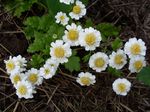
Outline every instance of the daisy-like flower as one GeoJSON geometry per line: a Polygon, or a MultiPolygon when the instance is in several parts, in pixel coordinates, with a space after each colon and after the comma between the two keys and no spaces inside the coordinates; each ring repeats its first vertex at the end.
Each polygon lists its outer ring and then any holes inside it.
{"type": "Polygon", "coordinates": [[[146,52],[146,47],[144,41],[143,41],[140,39],[135,38],[131,38],[130,40],[129,38],[129,41],[125,43],[125,45],[124,49],[125,53],[130,57],[128,58],[131,58],[138,55],[145,56],[146,52]]]}
{"type": "Polygon", "coordinates": [[[96,46],[97,48],[100,44],[100,42],[102,39],[100,32],[91,27],[90,28],[86,28],[83,33],[82,31],[80,34],[81,39],[80,37],[79,41],[81,46],[84,46],[86,51],[91,51],[96,49],[96,46]]]}
{"type": "Polygon", "coordinates": [[[20,71],[25,71],[27,69],[25,68],[27,65],[27,60],[23,57],[21,55],[17,55],[19,56],[13,58],[16,62],[18,65],[19,67],[20,65],[20,71]]]}
{"type": "Polygon", "coordinates": [[[16,86],[16,93],[19,98],[25,98],[26,99],[33,98],[34,88],[31,83],[27,82],[29,81],[21,80],[23,81],[19,81],[16,86]]]}
{"type": "Polygon", "coordinates": [[[116,52],[113,51],[112,54],[108,57],[110,58],[109,61],[109,65],[113,68],[118,69],[122,69],[127,62],[127,57],[123,50],[120,50],[120,49],[116,52]]]}
{"type": "Polygon", "coordinates": [[[68,57],[70,57],[72,53],[71,49],[69,44],[65,43],[64,45],[64,42],[61,40],[56,40],[56,42],[52,42],[51,44],[52,48],[51,46],[50,51],[51,58],[60,63],[64,63],[68,62],[68,57]]]}
{"type": "Polygon", "coordinates": [[[87,72],[83,73],[85,72],[82,72],[78,74],[78,78],[75,80],[82,86],[87,86],[92,85],[96,82],[96,78],[95,75],[90,74],[92,73],[87,72]]]}
{"type": "Polygon", "coordinates": [[[57,69],[59,65],[59,63],[53,59],[51,58],[50,58],[46,60],[45,65],[47,65],[51,67],[54,67],[57,71],[57,69]]]}
{"type": "Polygon", "coordinates": [[[21,81],[25,79],[25,74],[18,72],[19,73],[14,73],[10,75],[11,82],[13,83],[16,88],[17,83],[20,81],[21,81]]]}
{"type": "Polygon", "coordinates": [[[51,78],[55,75],[56,69],[55,68],[50,66],[47,64],[48,65],[44,65],[44,67],[40,68],[40,75],[46,79],[50,79],[51,78]]]}
{"type": "Polygon", "coordinates": [[[94,54],[90,57],[89,63],[89,67],[93,69],[94,70],[96,70],[96,72],[100,72],[106,70],[106,69],[108,65],[109,60],[108,62],[109,58],[108,57],[105,53],[99,52],[98,52],[94,54]]]}
{"type": "Polygon", "coordinates": [[[58,0],[61,2],[59,3],[64,3],[68,5],[74,3],[74,0],[58,0]]]}
{"type": "Polygon", "coordinates": [[[74,6],[73,7],[72,12],[69,13],[70,17],[73,19],[78,20],[84,16],[86,15],[86,9],[84,4],[80,1],[76,1],[76,5],[74,6]]]}
{"type": "Polygon", "coordinates": [[[132,73],[136,73],[140,72],[142,68],[146,66],[146,64],[145,57],[143,56],[137,56],[135,57],[130,59],[129,68],[130,72],[132,73]]]}
{"type": "Polygon", "coordinates": [[[43,80],[43,79],[42,75],[41,77],[38,70],[34,68],[30,68],[32,69],[27,71],[29,72],[26,73],[26,80],[32,84],[34,85],[38,85],[42,84],[43,80]]]}
{"type": "Polygon", "coordinates": [[[69,19],[66,14],[67,13],[59,12],[58,12],[55,17],[56,21],[56,23],[59,23],[63,25],[67,25],[69,20],[69,19]]]}
{"type": "Polygon", "coordinates": [[[70,46],[78,46],[79,44],[79,36],[80,32],[84,31],[83,30],[81,26],[79,25],[78,27],[76,24],[72,23],[71,25],[67,25],[66,28],[68,30],[65,30],[65,35],[63,37],[64,42],[68,43],[70,46]]]}
{"type": "Polygon", "coordinates": [[[7,73],[12,74],[10,73],[15,73],[20,72],[20,67],[16,61],[17,60],[13,60],[15,59],[10,56],[8,60],[4,60],[4,62],[6,65],[6,67],[7,73]]]}
{"type": "Polygon", "coordinates": [[[115,80],[112,85],[113,89],[114,92],[118,95],[126,96],[129,91],[130,91],[131,85],[131,84],[127,79],[123,78],[121,78],[123,79],[119,78],[115,80]]]}

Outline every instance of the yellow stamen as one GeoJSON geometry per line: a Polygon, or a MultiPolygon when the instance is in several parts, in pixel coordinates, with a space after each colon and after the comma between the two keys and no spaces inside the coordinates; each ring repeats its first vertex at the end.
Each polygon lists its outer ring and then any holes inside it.
{"type": "Polygon", "coordinates": [[[123,56],[121,55],[116,55],[114,59],[115,63],[118,64],[122,64],[123,62],[123,56]]]}
{"type": "Polygon", "coordinates": [[[35,73],[31,74],[30,74],[28,78],[28,81],[34,84],[35,83],[37,82],[38,78],[37,74],[33,74],[35,73]]]}
{"type": "Polygon", "coordinates": [[[105,62],[103,58],[97,58],[94,63],[95,63],[95,66],[99,68],[103,67],[105,64],[105,62]]]}
{"type": "Polygon", "coordinates": [[[18,91],[21,95],[25,95],[27,92],[27,90],[26,86],[22,85],[20,87],[19,85],[18,91]]]}
{"type": "Polygon", "coordinates": [[[13,61],[8,61],[8,63],[6,63],[6,68],[11,71],[12,70],[15,68],[15,65],[13,61]]]}
{"type": "Polygon", "coordinates": [[[81,7],[77,5],[73,7],[73,13],[77,14],[81,13],[81,7]]]}
{"type": "Polygon", "coordinates": [[[51,72],[50,71],[49,69],[45,69],[45,75],[47,75],[51,72]]]}
{"type": "Polygon", "coordinates": [[[90,79],[89,77],[81,77],[80,79],[81,83],[85,85],[89,85],[91,80],[90,79]]]}
{"type": "Polygon", "coordinates": [[[95,43],[96,39],[95,35],[92,33],[88,34],[87,33],[85,40],[88,45],[93,45],[95,43]]]}
{"type": "Polygon", "coordinates": [[[62,21],[66,18],[63,16],[64,15],[60,16],[60,20],[62,21]]]}
{"type": "Polygon", "coordinates": [[[16,74],[13,78],[14,84],[17,84],[18,81],[21,81],[21,76],[20,78],[19,74],[16,74]]]}
{"type": "Polygon", "coordinates": [[[69,40],[73,41],[77,40],[79,35],[77,31],[75,30],[69,30],[68,33],[68,37],[67,35],[68,39],[71,39],[69,40]]]}
{"type": "Polygon", "coordinates": [[[61,47],[56,47],[54,51],[54,55],[58,58],[60,58],[64,57],[65,53],[65,50],[61,47]]]}
{"type": "Polygon", "coordinates": [[[118,86],[118,90],[121,92],[125,92],[126,88],[126,85],[123,83],[119,83],[118,86]]]}
{"type": "Polygon", "coordinates": [[[141,70],[143,66],[143,63],[140,61],[136,61],[135,63],[134,61],[134,66],[137,71],[141,70]]]}
{"type": "Polygon", "coordinates": [[[132,54],[137,55],[141,52],[141,50],[140,45],[136,43],[137,44],[133,44],[130,49],[132,54]]]}

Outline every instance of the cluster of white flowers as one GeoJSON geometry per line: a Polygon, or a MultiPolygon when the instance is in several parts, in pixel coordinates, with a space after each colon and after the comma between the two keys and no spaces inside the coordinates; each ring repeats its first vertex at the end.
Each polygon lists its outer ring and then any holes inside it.
{"type": "MultiPolygon", "coordinates": [[[[78,20],[84,16],[86,15],[86,10],[85,6],[82,2],[77,0],[76,2],[73,0],[60,0],[60,3],[64,3],[68,5],[71,3],[74,4],[74,5],[71,12],[70,11],[69,15],[71,18],[72,19],[78,20]]],[[[60,12],[58,12],[55,17],[56,21],[56,23],[59,23],[65,26],[66,25],[68,24],[69,20],[69,18],[66,13],[60,12]]]]}

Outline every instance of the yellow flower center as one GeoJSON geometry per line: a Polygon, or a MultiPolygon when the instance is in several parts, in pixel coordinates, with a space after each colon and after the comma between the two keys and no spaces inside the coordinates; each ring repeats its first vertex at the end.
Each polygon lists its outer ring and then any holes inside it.
{"type": "Polygon", "coordinates": [[[8,61],[7,65],[6,63],[6,68],[11,71],[12,70],[15,68],[15,63],[14,65],[13,61],[8,61]]]}
{"type": "Polygon", "coordinates": [[[18,81],[21,81],[21,76],[20,78],[19,74],[16,74],[13,78],[14,84],[17,84],[18,81]]]}
{"type": "Polygon", "coordinates": [[[73,13],[77,14],[81,13],[81,7],[77,5],[73,7],[73,13]]]}
{"type": "Polygon", "coordinates": [[[143,63],[140,61],[136,61],[135,63],[134,61],[134,66],[137,71],[141,70],[143,66],[143,63]]]}
{"type": "Polygon", "coordinates": [[[33,84],[37,82],[38,78],[37,74],[33,74],[35,73],[31,74],[30,74],[28,78],[28,82],[29,81],[33,84]]]}
{"type": "Polygon", "coordinates": [[[123,56],[121,55],[116,55],[114,59],[115,63],[118,64],[122,64],[123,62],[123,56]]]}
{"type": "Polygon", "coordinates": [[[72,42],[73,41],[77,40],[79,35],[77,31],[75,30],[69,30],[68,34],[67,38],[68,36],[68,40],[69,38],[72,42]]]}
{"type": "Polygon", "coordinates": [[[97,58],[94,63],[95,63],[95,66],[99,68],[103,67],[105,64],[105,62],[103,58],[97,58]]]}
{"type": "Polygon", "coordinates": [[[25,85],[21,85],[20,87],[19,85],[18,91],[21,95],[25,95],[27,93],[27,89],[25,85]]]}
{"type": "Polygon", "coordinates": [[[45,69],[45,75],[47,75],[51,72],[50,71],[49,69],[45,69]]]}
{"type": "Polygon", "coordinates": [[[65,53],[65,50],[61,47],[56,47],[54,51],[54,55],[58,58],[60,58],[64,57],[65,53]]]}
{"type": "Polygon", "coordinates": [[[92,80],[88,77],[81,77],[80,79],[81,83],[85,85],[89,85],[91,81],[92,80]]]}
{"type": "Polygon", "coordinates": [[[85,40],[88,45],[93,45],[95,43],[96,39],[95,35],[92,33],[88,34],[87,33],[85,40]]]}
{"type": "Polygon", "coordinates": [[[62,22],[65,18],[63,14],[61,17],[60,15],[60,19],[62,22]]]}
{"type": "Polygon", "coordinates": [[[135,43],[137,44],[133,44],[130,49],[132,54],[137,55],[141,52],[141,48],[139,44],[135,43]]]}
{"type": "Polygon", "coordinates": [[[125,92],[126,90],[126,85],[123,83],[119,83],[118,86],[118,90],[121,92],[125,92]]]}

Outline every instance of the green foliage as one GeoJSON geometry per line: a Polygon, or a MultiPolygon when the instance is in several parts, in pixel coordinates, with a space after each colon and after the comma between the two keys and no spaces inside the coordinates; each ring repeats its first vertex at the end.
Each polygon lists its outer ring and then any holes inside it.
{"type": "Polygon", "coordinates": [[[77,56],[75,55],[77,54],[75,50],[74,50],[71,57],[69,58],[67,63],[64,64],[66,69],[67,69],[71,72],[76,71],[80,71],[80,58],[77,56]]]}
{"type": "Polygon", "coordinates": [[[85,26],[86,27],[88,28],[89,27],[95,26],[94,25],[91,19],[88,18],[86,21],[85,26]]]}
{"type": "Polygon", "coordinates": [[[102,40],[105,41],[106,41],[108,37],[113,37],[111,36],[118,37],[120,31],[120,27],[117,27],[110,23],[101,23],[97,25],[96,28],[101,31],[102,36],[102,40]]]}
{"type": "Polygon", "coordinates": [[[4,4],[6,4],[5,7],[6,10],[8,11],[12,11],[13,15],[19,17],[20,17],[22,13],[28,10],[32,7],[33,4],[37,2],[37,0],[6,0],[4,4]]]}
{"type": "Polygon", "coordinates": [[[89,53],[82,58],[83,62],[88,62],[91,56],[91,52],[89,53]]]}
{"type": "Polygon", "coordinates": [[[120,38],[116,38],[112,43],[111,45],[114,51],[115,50],[116,50],[122,47],[123,43],[121,39],[120,38]]]}
{"type": "Polygon", "coordinates": [[[142,82],[146,85],[149,85],[150,87],[150,67],[145,67],[138,73],[137,78],[138,80],[142,82]]]}
{"type": "Polygon", "coordinates": [[[69,13],[71,11],[72,7],[71,5],[67,5],[63,3],[60,3],[59,0],[45,0],[47,6],[49,11],[49,14],[55,16],[57,12],[63,11],[61,12],[69,13]]]}
{"type": "Polygon", "coordinates": [[[110,73],[110,74],[115,76],[118,77],[122,76],[123,74],[121,71],[111,67],[108,67],[108,73],[110,73]]]}
{"type": "Polygon", "coordinates": [[[29,63],[30,66],[34,68],[40,68],[41,66],[44,62],[44,60],[42,56],[38,54],[34,54],[36,55],[32,55],[31,61],[29,63]]]}

